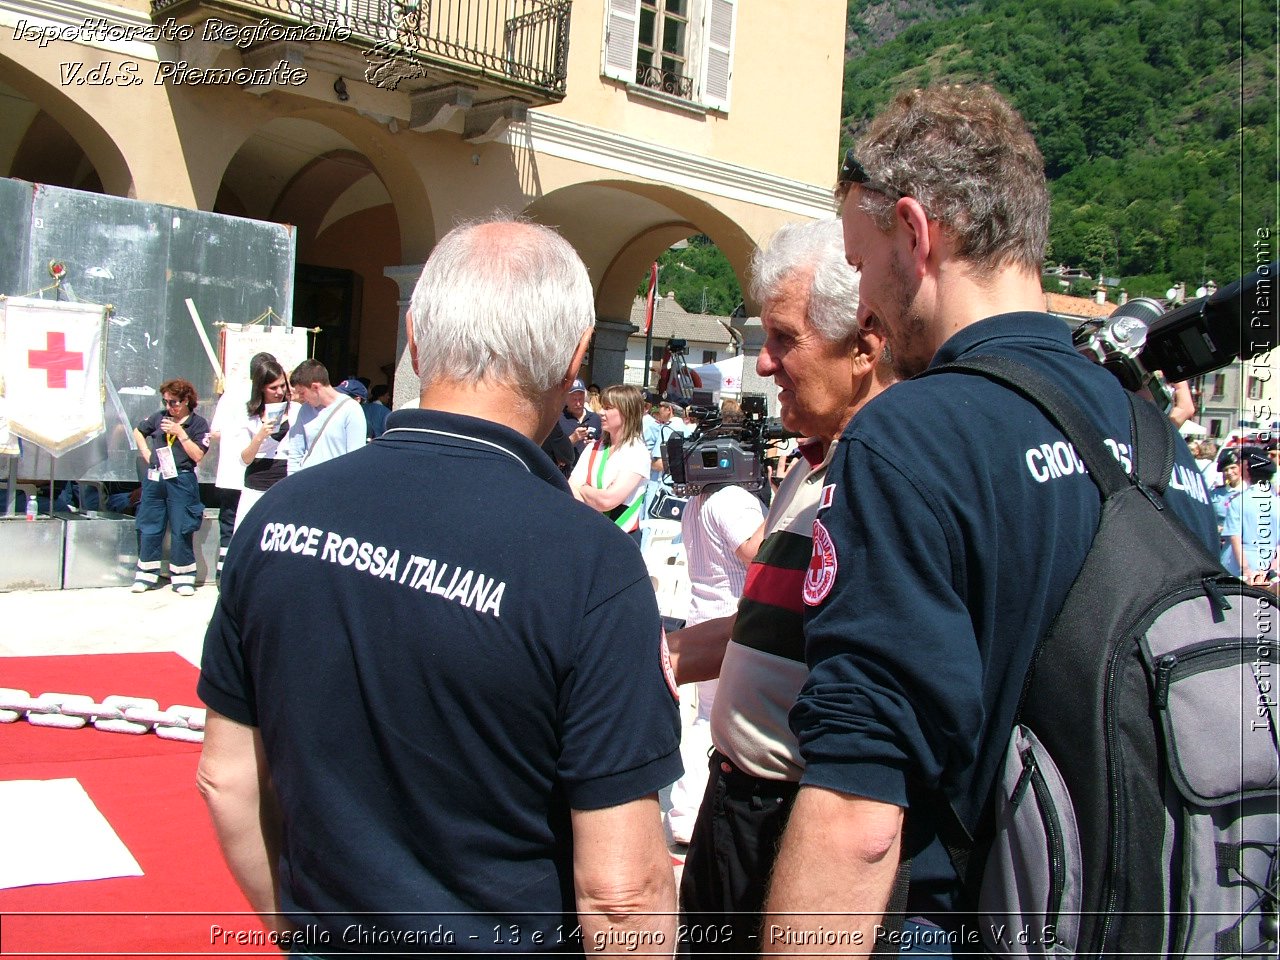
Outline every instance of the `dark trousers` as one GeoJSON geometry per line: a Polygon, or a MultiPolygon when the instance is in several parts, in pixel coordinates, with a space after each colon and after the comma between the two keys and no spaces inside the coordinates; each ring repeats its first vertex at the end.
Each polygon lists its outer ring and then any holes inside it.
{"type": "Polygon", "coordinates": [[[219,511],[218,515],[219,531],[219,554],[217,566],[217,576],[219,580],[225,561],[229,544],[234,530],[240,496],[240,491],[221,488],[216,488],[219,511]]]}
{"type": "Polygon", "coordinates": [[[194,586],[197,567],[193,539],[202,522],[203,514],[198,481],[194,472],[184,471],[169,479],[144,480],[135,524],[139,535],[139,557],[134,581],[150,587],[157,586],[161,561],[164,535],[167,527],[170,537],[170,579],[174,586],[194,586]]]}
{"type": "MultiPolygon", "coordinates": [[[[681,921],[687,926],[681,952],[755,955],[772,950],[761,938],[764,902],[778,850],[800,784],[791,782],[766,780],[741,772],[720,752],[713,750],[708,784],[691,839],[680,887],[681,921]]],[[[924,918],[913,917],[903,922],[902,933],[913,946],[902,955],[952,956],[946,932],[924,918]]],[[[896,945],[890,944],[884,956],[898,953],[896,945]]]]}
{"type": "Polygon", "coordinates": [[[761,779],[739,771],[723,754],[713,750],[708,785],[691,838],[681,883],[680,902],[683,920],[688,926],[687,948],[693,953],[731,953],[758,954],[763,948],[760,936],[764,900],[779,844],[798,789],[798,783],[761,779]]]}

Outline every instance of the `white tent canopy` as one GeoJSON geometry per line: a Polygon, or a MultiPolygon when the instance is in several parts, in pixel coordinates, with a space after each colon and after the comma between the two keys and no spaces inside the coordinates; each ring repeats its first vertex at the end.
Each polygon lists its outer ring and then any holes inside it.
{"type": "Polygon", "coordinates": [[[702,389],[719,392],[721,398],[740,396],[742,387],[743,365],[743,357],[741,355],[691,368],[702,380],[702,389]]]}

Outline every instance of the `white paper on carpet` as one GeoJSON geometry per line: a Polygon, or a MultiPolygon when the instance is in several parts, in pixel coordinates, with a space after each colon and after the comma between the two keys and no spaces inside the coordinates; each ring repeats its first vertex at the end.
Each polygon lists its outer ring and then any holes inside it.
{"type": "Polygon", "coordinates": [[[138,863],[76,779],[67,778],[50,780],[21,780],[0,782],[0,809],[5,813],[0,819],[0,890],[23,886],[144,875],[138,863]]]}

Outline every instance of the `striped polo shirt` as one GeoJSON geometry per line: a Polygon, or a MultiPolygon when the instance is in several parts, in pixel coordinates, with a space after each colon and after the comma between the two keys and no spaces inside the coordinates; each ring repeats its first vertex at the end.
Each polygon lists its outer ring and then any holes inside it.
{"type": "Polygon", "coordinates": [[[747,773],[768,779],[799,781],[804,767],[788,723],[789,713],[808,674],[804,649],[802,591],[812,552],[813,523],[819,508],[824,482],[835,444],[823,449],[820,441],[810,440],[800,446],[806,462],[792,469],[779,487],[766,521],[764,539],[755,560],[750,565],[732,636],[723,661],[711,722],[712,739],[716,748],[747,773]]]}

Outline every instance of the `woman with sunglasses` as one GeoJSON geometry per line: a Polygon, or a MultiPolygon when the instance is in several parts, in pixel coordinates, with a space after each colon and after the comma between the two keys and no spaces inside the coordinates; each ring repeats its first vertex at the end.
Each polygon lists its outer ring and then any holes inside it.
{"type": "Polygon", "coordinates": [[[640,513],[650,469],[650,454],[642,439],[643,397],[639,389],[629,385],[615,385],[606,388],[601,395],[602,436],[581,452],[569,481],[573,496],[610,517],[640,545],[640,513]]]}
{"type": "Polygon", "coordinates": [[[196,567],[193,538],[203,519],[203,509],[195,470],[208,448],[210,427],[206,420],[194,412],[198,402],[194,386],[188,380],[172,379],[162,384],[160,390],[165,406],[139,423],[133,432],[139,455],[147,468],[136,516],[136,524],[139,536],[139,555],[132,592],[143,593],[158,586],[163,542],[166,529],[170,532],[170,581],[175,592],[183,596],[194,595],[196,567]]]}
{"type": "Polygon", "coordinates": [[[287,475],[287,458],[282,443],[288,433],[295,409],[290,404],[290,386],[284,370],[278,362],[272,360],[261,365],[253,376],[251,395],[247,405],[248,420],[241,438],[245,444],[241,453],[241,460],[245,464],[244,487],[238,509],[235,525],[237,529],[251,507],[264,493],[287,475]]]}

